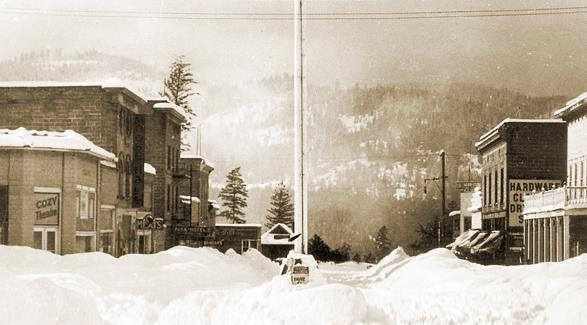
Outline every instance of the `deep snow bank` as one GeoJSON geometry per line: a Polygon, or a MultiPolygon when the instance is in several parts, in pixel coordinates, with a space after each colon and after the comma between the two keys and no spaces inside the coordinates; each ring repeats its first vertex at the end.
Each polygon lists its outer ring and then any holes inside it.
{"type": "Polygon", "coordinates": [[[159,310],[174,300],[196,290],[243,287],[250,287],[270,280],[278,271],[278,266],[253,249],[242,256],[233,252],[221,253],[214,249],[178,247],[153,255],[128,255],[117,259],[102,253],[77,254],[60,256],[26,247],[0,246],[0,303],[2,310],[0,317],[0,324],[92,324],[115,323],[133,324],[150,323],[158,319],[159,310]]]}
{"type": "Polygon", "coordinates": [[[386,265],[379,273],[387,273],[382,280],[371,285],[365,291],[368,303],[384,315],[385,322],[396,324],[420,324],[424,323],[447,324],[578,324],[584,322],[587,316],[586,309],[579,307],[587,302],[587,254],[559,263],[545,263],[523,266],[483,266],[459,259],[447,249],[436,249],[424,254],[386,265]]]}
{"type": "Polygon", "coordinates": [[[0,324],[240,324],[298,324],[302,325],[325,324],[341,325],[378,324],[582,324],[587,317],[587,254],[564,262],[512,267],[478,265],[457,258],[447,249],[437,249],[422,255],[410,257],[399,248],[368,270],[358,271],[350,265],[329,265],[331,275],[329,283],[314,281],[307,285],[291,286],[287,277],[276,276],[279,267],[254,250],[241,256],[233,252],[222,254],[215,250],[178,247],[153,255],[129,255],[118,259],[99,253],[58,256],[29,248],[0,246],[0,306],[0,324]]]}

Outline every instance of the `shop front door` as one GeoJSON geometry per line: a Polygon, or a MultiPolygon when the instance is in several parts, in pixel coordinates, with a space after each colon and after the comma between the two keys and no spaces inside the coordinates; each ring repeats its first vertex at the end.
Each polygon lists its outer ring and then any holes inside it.
{"type": "Polygon", "coordinates": [[[46,250],[56,254],[60,254],[59,247],[58,234],[57,227],[34,227],[33,234],[33,248],[39,249],[46,250]]]}

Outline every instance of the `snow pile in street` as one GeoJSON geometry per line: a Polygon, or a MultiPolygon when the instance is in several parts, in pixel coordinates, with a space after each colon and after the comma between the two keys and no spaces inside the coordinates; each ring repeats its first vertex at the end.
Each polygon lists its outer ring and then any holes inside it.
{"type": "Polygon", "coordinates": [[[379,311],[385,323],[398,324],[421,324],[425,323],[446,324],[581,324],[587,316],[587,310],[580,307],[586,303],[587,287],[587,254],[559,263],[545,263],[523,266],[483,266],[459,259],[446,249],[436,249],[425,254],[410,258],[382,281],[375,283],[364,291],[368,303],[379,311]]]}
{"type": "Polygon", "coordinates": [[[248,324],[352,325],[401,324],[581,324],[587,317],[586,301],[587,293],[587,254],[562,262],[523,266],[483,266],[456,258],[448,249],[438,249],[410,258],[400,247],[369,269],[361,270],[362,264],[344,263],[339,265],[321,264],[319,270],[327,281],[311,281],[307,284],[291,286],[289,276],[278,276],[279,267],[253,249],[241,256],[233,251],[223,254],[213,249],[177,247],[154,255],[128,255],[117,259],[103,253],[94,253],[59,256],[30,248],[0,246],[0,302],[2,306],[0,324],[248,324]]]}
{"type": "Polygon", "coordinates": [[[402,247],[398,247],[392,251],[389,255],[385,256],[381,261],[374,266],[366,270],[357,276],[362,277],[368,278],[374,280],[378,280],[386,278],[388,275],[400,266],[404,264],[402,263],[410,258],[404,251],[402,247]]]}

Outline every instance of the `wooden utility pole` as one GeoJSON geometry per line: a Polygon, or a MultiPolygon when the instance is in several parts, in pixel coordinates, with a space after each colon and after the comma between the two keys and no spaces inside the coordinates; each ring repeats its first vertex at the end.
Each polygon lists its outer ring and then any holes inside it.
{"type": "Polygon", "coordinates": [[[303,8],[303,0],[295,0],[294,31],[294,73],[295,77],[294,88],[294,134],[295,138],[294,155],[294,167],[295,171],[294,184],[294,232],[301,234],[294,247],[296,252],[307,254],[308,229],[307,212],[307,183],[305,179],[305,138],[304,99],[303,39],[303,22],[302,18],[303,8]]]}
{"type": "Polygon", "coordinates": [[[441,216],[438,225],[438,247],[442,246],[441,245],[441,237],[442,233],[441,230],[441,226],[444,219],[445,221],[446,211],[446,191],[445,160],[445,155],[446,157],[444,150],[442,150],[440,154],[441,158],[441,196],[442,194],[441,203],[442,204],[441,211],[441,216]]]}

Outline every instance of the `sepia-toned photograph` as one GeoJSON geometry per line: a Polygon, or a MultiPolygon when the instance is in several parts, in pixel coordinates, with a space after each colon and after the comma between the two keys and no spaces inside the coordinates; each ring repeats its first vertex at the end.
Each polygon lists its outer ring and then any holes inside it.
{"type": "Polygon", "coordinates": [[[586,0],[119,0],[0,0],[0,324],[97,325],[238,325],[583,324],[587,322],[587,6],[586,0]]]}

